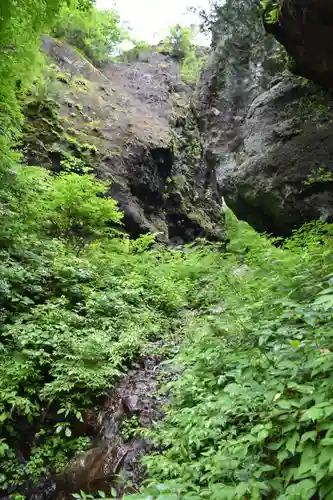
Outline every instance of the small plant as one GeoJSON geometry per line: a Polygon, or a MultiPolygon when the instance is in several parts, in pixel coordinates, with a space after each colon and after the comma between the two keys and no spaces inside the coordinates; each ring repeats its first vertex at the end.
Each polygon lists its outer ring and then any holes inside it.
{"type": "Polygon", "coordinates": [[[279,17],[282,4],[282,0],[261,0],[261,6],[263,11],[264,19],[267,24],[275,24],[279,17]]]}
{"type": "Polygon", "coordinates": [[[188,143],[185,150],[188,157],[189,157],[190,161],[193,161],[201,157],[202,151],[202,146],[200,140],[195,138],[192,138],[188,143]]]}
{"type": "Polygon", "coordinates": [[[83,107],[81,103],[77,103],[76,102],[75,107],[81,114],[83,114],[83,107]]]}
{"type": "Polygon", "coordinates": [[[296,116],[302,120],[311,119],[326,119],[330,117],[331,113],[329,108],[327,104],[319,101],[317,97],[313,96],[306,96],[299,99],[297,105],[296,116]]]}
{"type": "Polygon", "coordinates": [[[82,76],[75,76],[73,79],[73,84],[78,86],[79,87],[87,88],[88,86],[88,81],[82,76]]]}
{"type": "Polygon", "coordinates": [[[71,75],[69,73],[59,72],[56,75],[56,79],[60,82],[68,85],[69,84],[71,83],[71,75]]]}
{"type": "Polygon", "coordinates": [[[326,170],[326,169],[322,167],[318,167],[314,169],[313,169],[311,173],[304,182],[305,185],[311,185],[315,183],[326,182],[333,182],[333,177],[332,172],[326,170]]]}
{"type": "Polygon", "coordinates": [[[81,145],[81,149],[82,151],[86,151],[94,155],[96,154],[98,150],[97,150],[96,146],[91,144],[85,143],[81,145]]]}
{"type": "Polygon", "coordinates": [[[122,423],[120,432],[124,440],[127,441],[137,436],[140,430],[141,426],[140,422],[138,417],[134,415],[129,419],[124,420],[122,423]]]}

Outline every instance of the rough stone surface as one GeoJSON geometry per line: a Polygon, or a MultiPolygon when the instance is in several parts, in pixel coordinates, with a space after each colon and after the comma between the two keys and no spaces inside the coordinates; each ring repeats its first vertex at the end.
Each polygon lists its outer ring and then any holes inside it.
{"type": "Polygon", "coordinates": [[[226,201],[239,217],[246,220],[259,230],[279,235],[286,235],[301,224],[312,219],[333,220],[333,101],[331,95],[311,85],[303,85],[293,77],[279,80],[273,87],[256,98],[250,106],[243,124],[242,148],[235,154],[230,154],[228,162],[220,166],[218,178],[226,201]]]}
{"type": "Polygon", "coordinates": [[[296,74],[301,75],[312,80],[318,84],[327,87],[333,87],[333,3],[326,0],[283,0],[278,18],[274,24],[266,24],[267,31],[273,34],[279,42],[283,45],[294,60],[294,65],[293,70],[296,74]]]}
{"type": "Polygon", "coordinates": [[[260,30],[265,29],[257,24],[255,28],[258,34],[256,41],[246,37],[242,40],[231,34],[228,39],[228,48],[223,37],[217,44],[206,69],[203,73],[198,95],[198,119],[205,151],[205,162],[216,171],[221,194],[239,218],[247,221],[258,230],[278,235],[287,235],[305,222],[318,218],[328,221],[333,221],[333,148],[332,144],[333,96],[331,92],[281,70],[282,52],[267,44],[260,30]]]}
{"type": "Polygon", "coordinates": [[[174,60],[158,53],[153,53],[147,62],[119,63],[108,63],[97,69],[72,48],[47,36],[43,41],[43,50],[50,59],[50,74],[44,94],[40,91],[29,97],[26,107],[27,121],[25,133],[20,147],[28,164],[40,165],[59,171],[70,155],[77,157],[81,163],[92,168],[100,178],[112,181],[110,193],[118,202],[124,213],[125,228],[133,237],[148,231],[161,232],[161,240],[167,241],[173,238],[188,242],[199,236],[223,240],[220,213],[221,202],[216,183],[215,172],[204,165],[198,133],[189,104],[190,89],[179,81],[179,66],[174,60]],[[195,155],[191,154],[191,144],[195,146],[195,155]]]}

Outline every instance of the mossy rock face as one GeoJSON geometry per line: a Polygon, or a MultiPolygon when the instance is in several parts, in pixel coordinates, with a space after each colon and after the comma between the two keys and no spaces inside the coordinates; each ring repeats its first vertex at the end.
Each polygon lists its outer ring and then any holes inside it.
{"type": "Polygon", "coordinates": [[[162,240],[167,240],[175,234],[184,241],[190,241],[193,237],[203,235],[216,239],[222,237],[219,200],[216,185],[208,182],[211,191],[216,193],[214,205],[205,202],[205,191],[202,187],[202,179],[207,177],[202,160],[200,141],[193,116],[193,124],[189,125],[188,89],[178,81],[179,68],[175,61],[158,53],[152,54],[147,62],[137,61],[129,64],[109,63],[97,69],[72,47],[46,36],[43,41],[43,49],[49,60],[47,75],[48,87],[41,92],[36,88],[28,98],[25,109],[27,119],[20,148],[28,164],[40,165],[58,172],[67,162],[79,172],[87,168],[101,178],[112,181],[110,193],[118,202],[125,215],[125,227],[134,237],[145,231],[160,232],[162,240]],[[171,194],[169,199],[165,199],[167,178],[183,178],[180,196],[186,200],[187,209],[171,194]],[[193,232],[193,223],[186,213],[198,211],[198,219],[193,232]],[[199,218],[201,212],[205,213],[205,217],[199,218]],[[177,225],[174,221],[185,221],[177,225]]]}
{"type": "MultiPolygon", "coordinates": [[[[89,144],[84,142],[80,142],[80,132],[68,126],[67,120],[63,118],[59,111],[57,104],[52,100],[42,103],[30,101],[25,109],[26,119],[19,148],[23,154],[25,162],[28,164],[42,166],[50,169],[58,173],[66,163],[76,161],[77,171],[79,172],[86,167],[92,171],[98,166],[97,155],[97,147],[93,144],[89,144]]],[[[85,140],[84,136],[81,141],[85,140]]]]}

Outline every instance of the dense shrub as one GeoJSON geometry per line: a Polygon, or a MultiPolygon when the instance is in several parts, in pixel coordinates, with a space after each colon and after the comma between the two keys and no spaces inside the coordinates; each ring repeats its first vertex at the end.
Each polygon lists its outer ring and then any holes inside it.
{"type": "MultiPolygon", "coordinates": [[[[155,454],[144,459],[152,485],[130,498],[172,500],[205,499],[209,500],[270,498],[289,500],[332,497],[333,371],[332,325],[333,311],[333,225],[317,222],[306,225],[286,241],[273,240],[257,233],[227,212],[230,242],[226,254],[219,247],[202,241],[179,250],[151,246],[155,238],[149,234],[132,241],[118,231],[122,216],[114,201],[106,197],[108,186],[84,171],[80,175],[68,169],[54,176],[39,168],[18,166],[18,155],[13,152],[22,120],[19,104],[20,93],[27,88],[38,65],[38,36],[48,28],[61,7],[61,1],[8,1],[0,6],[0,51],[7,56],[0,58],[0,157],[2,181],[0,195],[2,222],[0,230],[0,490],[16,494],[24,482],[64,468],[70,457],[90,444],[87,436],[77,438],[72,431],[89,407],[114,384],[153,334],[177,332],[181,349],[173,361],[181,375],[163,387],[173,395],[165,420],[147,433],[157,445],[155,454]]],[[[90,24],[97,11],[89,11],[89,3],[82,1],[75,12],[62,36],[74,36],[76,45],[93,58],[105,58],[117,38],[116,16],[98,18],[92,30],[90,24]]],[[[165,43],[184,62],[193,44],[177,29],[165,43]]],[[[65,10],[56,28],[60,30],[65,10]]]]}
{"type": "Polygon", "coordinates": [[[113,10],[107,10],[101,11],[95,8],[85,10],[79,9],[73,9],[68,7],[63,9],[60,16],[55,25],[53,32],[54,36],[62,39],[68,43],[79,49],[90,59],[95,63],[109,58],[120,40],[119,15],[113,10]]]}
{"type": "Polygon", "coordinates": [[[332,468],[332,439],[333,425],[332,375],[333,361],[332,338],[333,296],[333,226],[320,222],[307,225],[281,245],[275,246],[271,240],[257,234],[245,224],[231,221],[229,253],[221,256],[208,250],[190,256],[193,274],[205,264],[207,272],[200,278],[193,298],[197,312],[195,316],[190,313],[183,329],[185,337],[181,351],[175,362],[178,370],[183,367],[182,377],[170,383],[167,389],[172,391],[173,401],[166,418],[151,435],[164,451],[145,459],[150,475],[155,481],[145,493],[130,498],[142,498],[194,499],[245,499],[268,498],[289,499],[332,498],[333,491],[332,468]]]}
{"type": "Polygon", "coordinates": [[[37,478],[46,471],[63,467],[71,454],[82,448],[83,442],[72,436],[71,428],[98,396],[108,391],[116,377],[120,376],[151,334],[167,332],[178,319],[180,308],[185,307],[192,287],[191,280],[187,280],[182,254],[162,249],[147,253],[146,249],[155,238],[148,235],[133,241],[108,229],[108,223],[120,223],[121,215],[114,201],[100,196],[106,188],[106,184],[88,175],[80,175],[70,172],[52,176],[40,168],[18,169],[18,176],[25,189],[18,201],[13,197],[12,206],[15,210],[20,235],[15,238],[10,249],[2,251],[0,290],[1,319],[0,332],[0,424],[2,439],[0,447],[0,462],[3,473],[0,477],[0,488],[6,488],[12,484],[18,486],[32,475],[37,478]],[[24,421],[31,429],[31,438],[26,442],[19,430],[24,421]],[[49,411],[60,417],[48,420],[49,411]]]}

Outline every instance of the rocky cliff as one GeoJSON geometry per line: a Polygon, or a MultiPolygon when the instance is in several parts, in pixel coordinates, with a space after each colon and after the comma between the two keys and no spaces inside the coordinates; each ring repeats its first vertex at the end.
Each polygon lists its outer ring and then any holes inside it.
{"type": "Polygon", "coordinates": [[[220,241],[223,236],[220,213],[221,201],[218,191],[214,169],[204,163],[201,144],[195,116],[190,102],[191,90],[180,81],[178,63],[170,57],[157,53],[150,54],[145,62],[121,63],[109,62],[97,69],[73,48],[46,36],[42,48],[47,57],[48,65],[41,82],[37,82],[26,102],[25,112],[27,117],[23,139],[19,146],[28,164],[39,165],[58,171],[65,167],[81,172],[88,168],[101,178],[111,181],[110,193],[118,202],[124,213],[124,227],[133,237],[148,231],[159,232],[161,240],[192,241],[197,235],[220,241]]]}
{"type": "Polygon", "coordinates": [[[289,62],[282,46],[276,43],[272,36],[266,35],[259,6],[253,1],[251,9],[241,0],[237,0],[232,6],[238,14],[236,25],[224,26],[225,12],[221,12],[215,26],[215,47],[208,65],[202,76],[198,98],[198,112],[207,165],[216,171],[221,192],[227,203],[235,212],[237,216],[249,222],[258,230],[264,230],[277,235],[286,235],[305,222],[317,218],[333,221],[333,93],[285,70],[287,66],[321,85],[331,82],[331,67],[333,60],[330,55],[332,31],[330,9],[324,2],[314,0],[307,3],[307,8],[297,0],[283,1],[278,20],[271,24],[269,29],[285,46],[293,57],[289,62]],[[316,50],[310,43],[311,37],[315,39],[316,50]],[[321,25],[323,30],[316,40],[321,25]]]}

